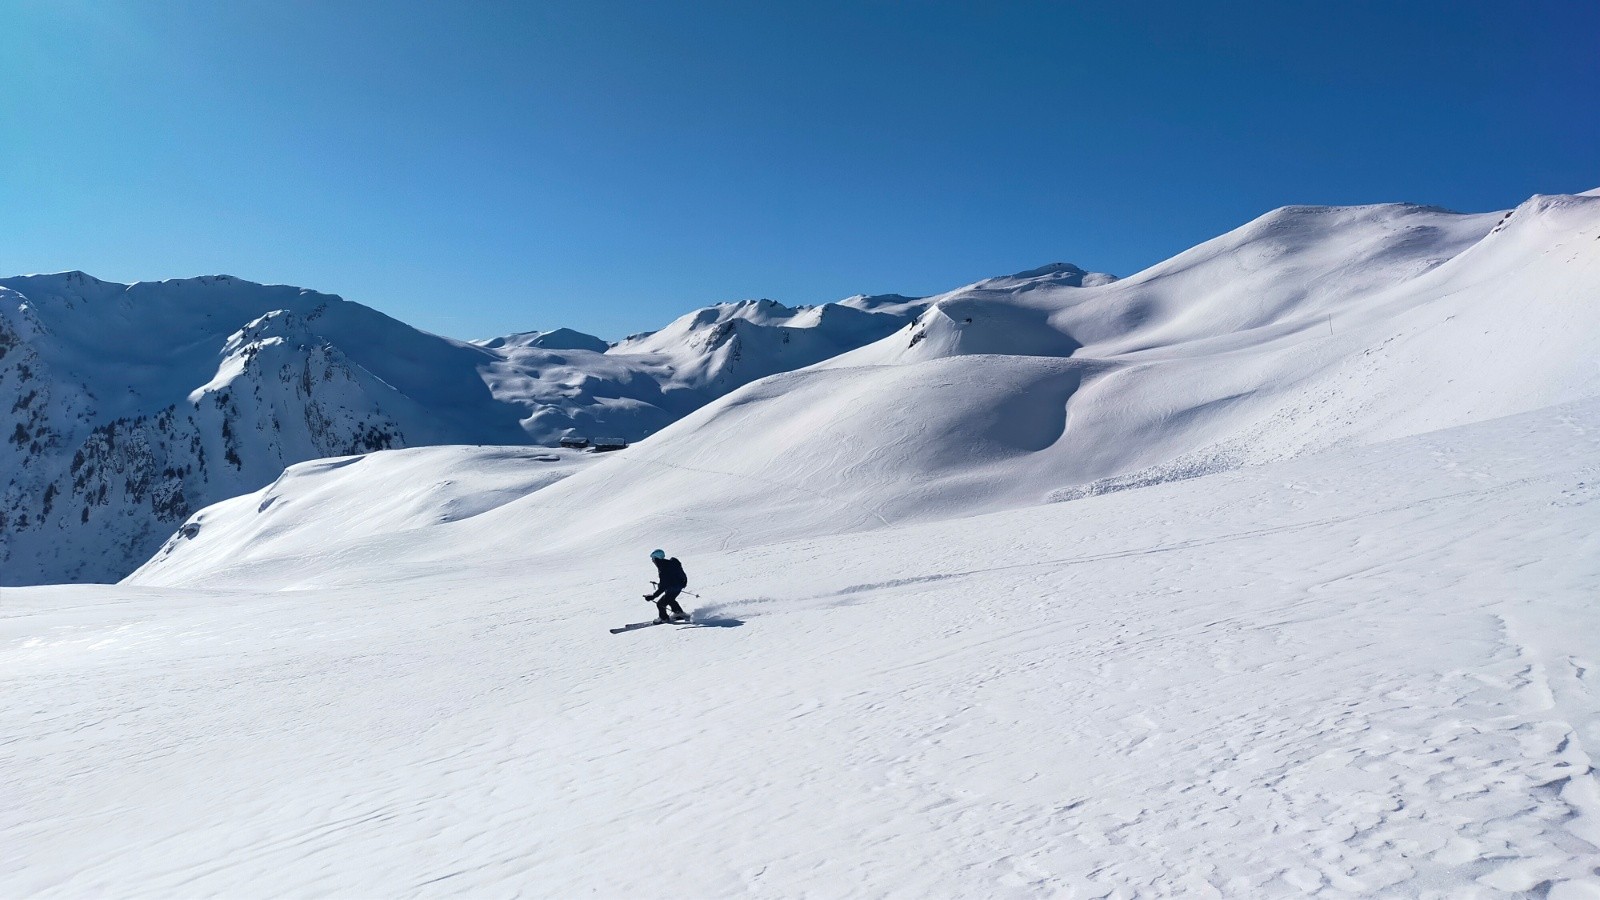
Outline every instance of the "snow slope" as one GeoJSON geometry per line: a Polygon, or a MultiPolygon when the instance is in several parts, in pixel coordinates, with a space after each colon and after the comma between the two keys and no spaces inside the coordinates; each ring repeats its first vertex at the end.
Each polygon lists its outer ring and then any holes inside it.
{"type": "MultiPolygon", "coordinates": [[[[292,579],[302,571],[298,563],[315,557],[318,567],[350,565],[352,559],[384,559],[383,541],[397,534],[423,538],[431,528],[468,519],[547,487],[596,461],[596,455],[561,449],[508,447],[446,446],[387,451],[294,464],[263,489],[218,503],[194,515],[153,557],[164,563],[169,555],[201,543],[209,553],[230,557],[237,562],[260,557],[271,558],[275,577],[292,579]],[[303,542],[310,537],[321,549],[317,554],[305,554],[303,542]]],[[[537,543],[541,535],[529,533],[523,539],[537,543]]]]}
{"type": "MultiPolygon", "coordinates": [[[[695,551],[873,529],[1085,496],[1399,437],[1600,395],[1600,196],[1537,196],[1509,214],[1465,215],[1410,205],[1282,209],[1121,282],[1078,287],[1036,282],[977,285],[934,298],[908,326],[872,344],[808,368],[761,379],[693,413],[648,441],[537,494],[505,505],[464,526],[510,555],[526,530],[550,535],[549,552],[610,553],[614,548],[664,544],[695,551]]],[[[134,576],[142,584],[226,583],[233,567],[261,560],[214,554],[198,542],[134,576]]]]}
{"type": "MultiPolygon", "coordinates": [[[[1478,421],[1600,394],[1600,197],[1537,197],[1507,215],[1464,215],[1411,206],[1284,209],[1122,281],[1092,287],[991,290],[979,286],[937,297],[908,329],[814,367],[761,380],[688,417],[629,454],[564,483],[538,499],[572,521],[572,533],[595,545],[641,541],[666,532],[695,547],[718,547],[729,533],[770,539],[855,530],[1060,499],[1478,421]],[[680,524],[718,520],[721,532],[680,524]]],[[[537,510],[512,504],[483,525],[540,520],[537,510]]]]}
{"type": "MultiPolygon", "coordinates": [[[[1590,402],[1063,503],[774,544],[730,534],[727,549],[685,554],[700,625],[609,636],[604,628],[642,617],[647,543],[616,557],[542,549],[531,517],[512,549],[484,542],[483,522],[620,465],[610,460],[488,512],[444,524],[405,497],[380,516],[369,500],[397,482],[438,484],[462,467],[443,450],[292,469],[266,513],[311,496],[325,522],[351,517],[348,537],[321,527],[276,532],[277,554],[322,566],[321,587],[300,572],[200,589],[123,585],[7,589],[0,605],[0,792],[0,894],[24,896],[540,895],[545,896],[1235,896],[1586,897],[1600,891],[1600,794],[1593,765],[1599,744],[1600,402],[1590,402]]],[[[516,481],[510,465],[482,467],[482,487],[516,481]]],[[[700,424],[762,402],[748,395],[702,417],[700,424]]],[[[832,368],[800,382],[849,376],[832,368]]],[[[790,497],[772,489],[774,516],[790,497]]]]}

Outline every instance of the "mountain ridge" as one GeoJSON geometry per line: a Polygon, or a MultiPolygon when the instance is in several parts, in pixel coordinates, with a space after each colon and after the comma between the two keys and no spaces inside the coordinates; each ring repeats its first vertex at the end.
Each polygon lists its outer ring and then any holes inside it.
{"type": "Polygon", "coordinates": [[[361,304],[291,285],[265,285],[223,275],[120,284],[75,271],[0,278],[0,388],[15,397],[9,411],[0,406],[0,459],[9,475],[0,495],[0,584],[117,579],[142,562],[191,512],[218,500],[256,489],[295,462],[380,449],[444,444],[551,445],[572,433],[640,439],[753,378],[808,364],[879,337],[891,316],[832,304],[766,317],[778,304],[722,304],[689,313],[675,324],[681,345],[660,338],[623,349],[567,328],[468,342],[426,333],[361,304]]]}
{"type": "MultiPolygon", "coordinates": [[[[469,543],[536,566],[545,555],[605,558],[621,548],[663,545],[696,554],[911,525],[1104,494],[1440,430],[1600,396],[1600,209],[1600,197],[1535,197],[1508,213],[1460,214],[1408,205],[1278,210],[1129,278],[1097,286],[1006,291],[974,286],[927,298],[915,320],[876,342],[811,366],[761,378],[685,417],[647,442],[459,526],[475,535],[469,543]]],[[[137,573],[139,584],[227,581],[233,561],[200,541],[137,573]]]]}
{"type": "MultiPolygon", "coordinates": [[[[69,516],[118,524],[91,552],[104,578],[135,567],[190,515],[214,500],[259,488],[292,463],[323,456],[441,443],[536,444],[576,431],[652,439],[628,454],[541,490],[541,502],[559,501],[575,510],[557,540],[603,541],[643,535],[664,520],[713,521],[723,509],[759,509],[776,483],[788,512],[752,529],[851,528],[1073,497],[1509,414],[1594,393],[1592,307],[1580,301],[1599,279],[1591,245],[1600,197],[1539,194],[1510,211],[1466,215],[1413,204],[1279,208],[1122,280],[1059,262],[927,297],[859,296],[812,308],[751,299],[692,310],[661,329],[604,346],[572,331],[532,332],[474,343],[438,338],[331,295],[222,277],[119,286],[78,273],[1,280],[0,377],[82,361],[60,352],[47,361],[30,342],[52,329],[36,310],[106,298],[125,320],[128,297],[264,294],[285,310],[220,339],[219,303],[164,345],[205,377],[186,376],[163,404],[139,409],[128,387],[49,378],[19,393],[4,449],[18,464],[4,500],[9,578],[29,559],[58,557],[49,573],[85,577],[69,516]],[[382,354],[344,337],[365,326],[393,333],[382,354]],[[1492,357],[1506,363],[1492,372],[1470,362],[1492,357]]],[[[118,359],[141,385],[173,380],[156,353],[118,359]]],[[[509,503],[484,517],[508,535],[544,517],[509,503]]]]}

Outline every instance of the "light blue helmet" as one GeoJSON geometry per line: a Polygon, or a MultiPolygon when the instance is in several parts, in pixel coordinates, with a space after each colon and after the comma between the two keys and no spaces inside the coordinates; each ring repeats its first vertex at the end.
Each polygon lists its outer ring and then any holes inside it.
{"type": "Polygon", "coordinates": [[[655,559],[662,559],[666,558],[666,554],[664,550],[660,549],[656,549],[651,552],[650,556],[655,559]]]}

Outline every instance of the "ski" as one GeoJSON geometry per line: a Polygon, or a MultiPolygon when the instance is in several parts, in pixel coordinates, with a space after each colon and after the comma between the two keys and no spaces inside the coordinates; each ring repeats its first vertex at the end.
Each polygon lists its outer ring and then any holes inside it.
{"type": "Polygon", "coordinates": [[[616,628],[609,629],[611,634],[616,634],[647,627],[666,623],[656,620],[652,620],[647,622],[632,623],[616,628]]]}
{"type": "Polygon", "coordinates": [[[685,625],[692,624],[691,618],[685,618],[680,620],[663,621],[657,620],[651,620],[646,622],[632,623],[619,627],[609,629],[610,633],[616,634],[662,624],[685,625]]]}

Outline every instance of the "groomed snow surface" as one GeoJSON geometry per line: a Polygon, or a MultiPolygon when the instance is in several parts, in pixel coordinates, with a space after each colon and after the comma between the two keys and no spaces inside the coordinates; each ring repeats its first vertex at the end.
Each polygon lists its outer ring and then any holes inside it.
{"type": "MultiPolygon", "coordinates": [[[[478,554],[472,548],[383,577],[385,549],[449,544],[476,519],[429,524],[415,517],[343,564],[362,576],[340,586],[274,591],[105,586],[6,589],[0,619],[4,655],[0,894],[8,896],[1235,896],[1593,897],[1600,893],[1600,794],[1591,765],[1599,743],[1600,403],[1587,402],[1375,445],[1079,500],[925,524],[697,554],[685,560],[698,593],[697,625],[608,635],[606,627],[644,618],[645,547],[623,561],[478,554]]],[[[439,477],[460,462],[409,450],[407,484],[439,477]]],[[[352,546],[332,522],[299,535],[306,556],[352,546]]],[[[369,462],[296,477],[327,486],[369,462]]]]}

